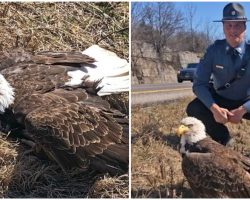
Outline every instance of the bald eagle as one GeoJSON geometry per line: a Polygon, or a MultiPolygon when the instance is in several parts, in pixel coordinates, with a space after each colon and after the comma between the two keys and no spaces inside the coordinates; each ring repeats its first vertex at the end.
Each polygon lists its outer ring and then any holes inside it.
{"type": "Polygon", "coordinates": [[[183,154],[182,167],[183,172],[189,183],[191,188],[195,195],[195,197],[204,198],[250,198],[250,159],[237,152],[214,141],[206,136],[205,127],[201,121],[192,117],[186,117],[181,122],[181,126],[178,128],[177,133],[181,138],[181,147],[180,152],[183,154]]]}
{"type": "Polygon", "coordinates": [[[22,50],[18,50],[11,52],[6,52],[0,55],[0,68],[1,72],[0,79],[0,110],[1,114],[0,119],[2,129],[7,132],[17,130],[27,139],[32,140],[35,144],[35,149],[45,153],[48,157],[57,163],[64,171],[74,167],[79,167],[83,169],[87,169],[91,168],[101,171],[110,172],[111,174],[124,173],[128,168],[129,153],[128,132],[128,98],[121,98],[128,95],[128,63],[114,54],[103,49],[95,45],[84,52],[40,52],[33,55],[22,50]]]}

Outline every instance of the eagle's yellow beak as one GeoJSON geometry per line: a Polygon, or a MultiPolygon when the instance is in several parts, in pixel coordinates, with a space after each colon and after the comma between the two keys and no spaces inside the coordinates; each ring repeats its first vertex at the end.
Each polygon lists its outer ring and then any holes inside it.
{"type": "Polygon", "coordinates": [[[185,125],[181,125],[177,128],[176,133],[178,137],[180,137],[187,132],[191,130],[186,126],[185,125]]]}

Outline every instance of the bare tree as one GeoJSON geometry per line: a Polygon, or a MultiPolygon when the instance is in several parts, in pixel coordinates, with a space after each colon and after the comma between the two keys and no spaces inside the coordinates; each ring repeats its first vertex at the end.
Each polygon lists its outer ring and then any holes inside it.
{"type": "Polygon", "coordinates": [[[143,17],[143,7],[144,7],[142,3],[140,2],[132,2],[131,13],[132,18],[131,19],[131,23],[132,27],[136,27],[141,21],[141,20],[143,17]]]}
{"type": "Polygon", "coordinates": [[[211,44],[215,39],[219,39],[219,38],[224,36],[222,34],[221,36],[218,32],[219,29],[218,24],[216,24],[210,21],[206,20],[204,24],[203,22],[204,26],[203,30],[204,34],[205,32],[206,38],[207,45],[211,44]]]}
{"type": "Polygon", "coordinates": [[[168,45],[168,41],[174,33],[182,27],[182,23],[183,19],[181,12],[175,9],[174,3],[168,2],[156,2],[152,3],[147,3],[143,10],[143,16],[142,20],[145,26],[152,27],[147,29],[147,34],[150,38],[150,42],[154,47],[159,55],[160,56],[161,56],[163,49],[168,45]]]}
{"type": "Polygon", "coordinates": [[[152,27],[150,25],[146,24],[144,19],[145,17],[145,6],[146,4],[142,2],[134,2],[132,3],[131,14],[132,15],[131,22],[131,37],[132,41],[136,41],[149,42],[150,38],[149,33],[153,32],[151,31],[152,27]]]}
{"type": "Polygon", "coordinates": [[[189,50],[194,51],[195,51],[195,43],[194,32],[195,32],[194,30],[196,25],[194,24],[194,20],[196,12],[196,8],[197,9],[194,4],[195,3],[188,3],[186,6],[186,18],[188,26],[189,31],[190,33],[191,49],[189,50]]]}

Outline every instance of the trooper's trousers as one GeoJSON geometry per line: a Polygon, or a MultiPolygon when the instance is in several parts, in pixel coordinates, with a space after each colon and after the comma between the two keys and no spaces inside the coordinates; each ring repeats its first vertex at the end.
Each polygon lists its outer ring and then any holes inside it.
{"type": "MultiPolygon", "coordinates": [[[[188,104],[186,111],[187,115],[190,116],[195,117],[203,122],[206,128],[206,130],[207,134],[211,136],[212,139],[224,145],[226,145],[229,141],[231,139],[230,134],[228,129],[224,124],[218,123],[215,120],[211,111],[197,98],[196,98],[188,104]]],[[[242,100],[237,100],[237,101],[224,98],[220,96],[214,92],[212,92],[212,95],[215,101],[219,106],[227,109],[230,110],[237,108],[245,103],[249,98],[242,100]]],[[[244,118],[250,120],[250,113],[246,113],[243,117],[244,118]]]]}

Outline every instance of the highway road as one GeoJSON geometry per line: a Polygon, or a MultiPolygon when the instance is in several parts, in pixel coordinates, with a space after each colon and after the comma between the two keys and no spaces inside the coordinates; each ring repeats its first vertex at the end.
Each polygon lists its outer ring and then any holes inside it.
{"type": "Polygon", "coordinates": [[[131,87],[131,99],[132,97],[131,105],[136,105],[141,104],[139,105],[166,101],[181,98],[187,96],[194,96],[193,92],[192,91],[192,83],[188,82],[182,82],[184,83],[179,83],[159,84],[153,84],[133,85],[131,87]]]}

